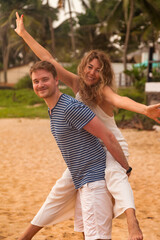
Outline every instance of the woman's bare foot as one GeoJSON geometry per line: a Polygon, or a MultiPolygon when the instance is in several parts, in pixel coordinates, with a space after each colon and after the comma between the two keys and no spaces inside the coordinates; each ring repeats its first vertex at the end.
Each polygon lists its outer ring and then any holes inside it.
{"type": "Polygon", "coordinates": [[[137,219],[133,220],[129,220],[128,228],[129,232],[129,240],[143,240],[143,235],[141,230],[139,226],[139,224],[137,220],[137,219]]]}
{"type": "Polygon", "coordinates": [[[143,235],[141,230],[137,219],[135,214],[135,210],[133,209],[127,209],[125,212],[126,214],[128,226],[129,236],[128,240],[143,240],[143,235]]]}

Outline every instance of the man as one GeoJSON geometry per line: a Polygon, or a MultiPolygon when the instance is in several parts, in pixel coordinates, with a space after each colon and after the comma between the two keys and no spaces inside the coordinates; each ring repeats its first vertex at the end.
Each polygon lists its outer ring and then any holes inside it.
{"type": "MultiPolygon", "coordinates": [[[[106,240],[111,238],[112,210],[112,206],[111,199],[106,187],[104,177],[105,177],[106,157],[105,153],[98,139],[99,137],[103,142],[104,144],[116,160],[128,171],[129,166],[119,144],[114,136],[101,122],[89,108],[82,103],[71,97],[60,92],[58,88],[58,82],[56,70],[51,63],[44,61],[40,61],[31,67],[30,73],[35,93],[47,103],[50,119],[51,131],[56,140],[65,161],[71,173],[75,188],[78,189],[82,208],[83,222],[83,230],[82,226],[78,226],[78,217],[75,216],[77,230],[82,229],[85,235],[85,240],[105,239],[106,240]]],[[[42,227],[37,224],[34,225],[35,219],[32,222],[20,239],[31,239],[42,227]]],[[[43,210],[42,208],[41,215],[45,216],[44,208],[43,210]]]]}

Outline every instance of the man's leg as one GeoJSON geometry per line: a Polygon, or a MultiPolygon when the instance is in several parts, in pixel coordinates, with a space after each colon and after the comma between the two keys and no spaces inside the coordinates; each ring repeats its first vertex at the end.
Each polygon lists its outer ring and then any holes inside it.
{"type": "Polygon", "coordinates": [[[85,238],[83,239],[88,240],[96,240],[100,239],[107,240],[111,239],[112,221],[112,215],[113,217],[112,208],[112,203],[111,196],[106,187],[105,181],[98,181],[91,183],[85,184],[82,188],[78,190],[78,195],[77,193],[78,198],[76,202],[75,213],[75,231],[82,232],[84,231],[85,238]]]}
{"type": "MultiPolygon", "coordinates": [[[[82,214],[82,210],[80,197],[80,193],[78,190],[76,200],[75,212],[74,225],[74,230],[78,232],[82,232],[83,240],[85,240],[84,230],[83,219],[82,214]]],[[[109,194],[109,200],[110,198],[110,192],[109,194]]],[[[105,239],[108,240],[112,240],[110,239],[105,239]]],[[[98,240],[100,240],[99,238],[98,240]]],[[[109,202],[110,204],[110,201],[109,202]]]]}

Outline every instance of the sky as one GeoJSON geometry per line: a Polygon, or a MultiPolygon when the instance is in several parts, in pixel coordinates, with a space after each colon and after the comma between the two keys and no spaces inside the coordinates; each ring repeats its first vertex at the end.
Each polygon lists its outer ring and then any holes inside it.
{"type": "MultiPolygon", "coordinates": [[[[69,12],[68,1],[66,0],[65,8],[65,12],[63,9],[60,9],[59,14],[59,21],[54,21],[54,22],[53,26],[56,27],[67,18],[68,18],[69,14],[69,12]]],[[[82,12],[82,8],[81,1],[79,0],[70,0],[72,12],[73,11],[81,13],[82,12]]],[[[54,6],[52,7],[56,8],[58,4],[58,0],[49,0],[49,2],[50,6],[54,6]]],[[[42,1],[45,3],[46,1],[47,0],[42,1]]],[[[74,14],[73,15],[74,17],[74,14]]]]}

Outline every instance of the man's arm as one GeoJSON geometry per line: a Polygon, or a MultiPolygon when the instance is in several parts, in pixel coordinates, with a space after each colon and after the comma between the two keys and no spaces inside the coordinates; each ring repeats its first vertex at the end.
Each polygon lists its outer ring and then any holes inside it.
{"type": "Polygon", "coordinates": [[[90,122],[83,127],[84,129],[93,135],[102,140],[108,150],[112,155],[115,159],[115,160],[121,164],[121,166],[127,170],[129,169],[129,166],[124,154],[122,150],[120,145],[115,137],[111,131],[105,127],[105,125],[99,120],[97,116],[95,116],[90,122]]]}

